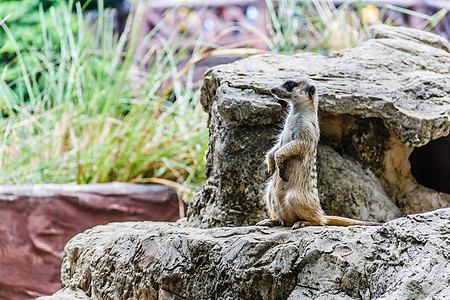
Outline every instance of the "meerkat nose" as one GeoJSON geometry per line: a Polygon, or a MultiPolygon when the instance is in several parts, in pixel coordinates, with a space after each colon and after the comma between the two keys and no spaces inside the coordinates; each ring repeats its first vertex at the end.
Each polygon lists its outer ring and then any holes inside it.
{"type": "Polygon", "coordinates": [[[277,88],[272,88],[270,89],[271,93],[275,93],[276,89],[277,88]]]}

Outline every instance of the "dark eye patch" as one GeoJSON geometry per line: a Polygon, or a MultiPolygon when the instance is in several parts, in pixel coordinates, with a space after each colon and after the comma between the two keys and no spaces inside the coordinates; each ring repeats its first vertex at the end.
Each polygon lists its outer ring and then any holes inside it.
{"type": "Polygon", "coordinates": [[[284,83],[283,86],[288,92],[292,92],[293,89],[299,85],[296,82],[292,81],[288,81],[284,83]]]}
{"type": "Polygon", "coordinates": [[[309,97],[312,98],[316,90],[315,86],[313,85],[312,85],[308,87],[307,90],[309,97]]]}

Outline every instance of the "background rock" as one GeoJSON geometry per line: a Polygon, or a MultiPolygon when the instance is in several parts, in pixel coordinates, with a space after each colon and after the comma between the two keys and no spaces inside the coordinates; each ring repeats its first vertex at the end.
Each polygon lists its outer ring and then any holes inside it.
{"type": "Polygon", "coordinates": [[[351,157],[343,157],[329,146],[321,145],[318,151],[318,186],[321,186],[319,196],[322,206],[325,211],[337,211],[348,217],[357,218],[370,221],[381,222],[399,217],[401,213],[383,189],[382,185],[373,173],[369,169],[365,169],[351,157]]]}
{"type": "Polygon", "coordinates": [[[115,223],[96,227],[76,236],[65,247],[62,268],[62,290],[54,296],[42,298],[47,300],[58,299],[245,299],[439,299],[450,298],[450,262],[449,258],[450,208],[397,219],[378,227],[332,227],[308,227],[293,231],[289,228],[244,227],[203,229],[184,227],[176,224],[148,222],[115,223]]]}
{"type": "MultiPolygon", "coordinates": [[[[380,25],[372,28],[367,40],[358,47],[334,53],[328,57],[310,53],[302,53],[292,56],[270,54],[251,57],[231,64],[219,66],[207,72],[202,90],[201,102],[209,116],[210,143],[207,158],[207,181],[202,191],[190,205],[188,212],[189,224],[199,227],[252,225],[266,216],[262,193],[267,177],[264,155],[273,145],[285,112],[282,106],[270,96],[270,88],[292,77],[311,76],[318,85],[322,138],[322,143],[331,146],[338,154],[351,160],[350,168],[362,170],[371,178],[365,185],[364,190],[378,191],[355,198],[351,196],[362,190],[361,182],[353,186],[351,181],[338,181],[344,186],[318,186],[327,214],[380,220],[381,215],[386,220],[401,214],[425,212],[450,205],[450,195],[445,190],[450,184],[450,169],[438,162],[448,156],[448,147],[438,147],[437,154],[427,155],[425,165],[434,165],[430,161],[437,160],[436,167],[432,172],[445,179],[437,185],[430,187],[420,185],[412,174],[409,156],[415,148],[430,144],[439,139],[448,139],[450,131],[450,47],[448,41],[436,35],[413,29],[380,25]],[[338,205],[327,205],[327,199],[338,198],[341,202],[356,202],[354,207],[366,205],[365,195],[375,197],[369,201],[377,204],[358,211],[338,205]]],[[[323,178],[323,182],[333,183],[332,178],[323,178]]],[[[332,163],[331,159],[323,159],[318,163],[325,162],[332,163]]],[[[328,167],[318,165],[324,171],[328,167]]]]}
{"type": "Polygon", "coordinates": [[[139,185],[118,183],[108,184],[74,185],[47,184],[43,185],[0,186],[0,299],[33,299],[37,296],[53,293],[60,288],[60,272],[62,252],[67,241],[76,234],[95,225],[116,221],[137,220],[173,221],[179,219],[178,200],[176,193],[164,186],[148,185],[139,185]]]}

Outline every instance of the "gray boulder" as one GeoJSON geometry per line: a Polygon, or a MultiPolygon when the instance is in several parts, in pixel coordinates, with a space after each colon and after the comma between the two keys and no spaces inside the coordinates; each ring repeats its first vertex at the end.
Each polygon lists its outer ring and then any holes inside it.
{"type": "MultiPolygon", "coordinates": [[[[367,40],[358,47],[334,53],[328,57],[310,53],[302,53],[292,56],[270,54],[251,57],[231,64],[215,67],[206,73],[200,101],[209,116],[210,143],[207,158],[207,181],[201,193],[191,202],[188,212],[189,225],[204,227],[252,225],[266,216],[262,192],[268,176],[263,156],[271,148],[282,125],[285,108],[270,95],[270,88],[292,77],[311,76],[318,85],[322,144],[332,147],[335,151],[319,150],[318,169],[323,171],[319,192],[327,214],[383,221],[407,214],[424,212],[450,206],[450,194],[442,189],[422,186],[412,174],[409,156],[414,150],[437,140],[450,138],[450,47],[448,41],[436,35],[409,28],[397,28],[381,25],[372,28],[367,40]],[[342,176],[334,180],[340,174],[354,174],[347,180],[342,176]],[[353,208],[344,207],[340,203],[353,203],[353,208]],[[360,176],[353,171],[357,169],[368,176],[360,176]]],[[[440,147],[438,156],[427,155],[429,159],[446,160],[449,149],[440,147]]],[[[450,178],[449,169],[441,166],[439,170],[430,170],[443,178],[450,178]]],[[[441,184],[443,188],[450,183],[448,179],[441,184]]],[[[430,164],[421,160],[421,164],[430,164]]]]}
{"type": "Polygon", "coordinates": [[[76,236],[65,247],[62,266],[62,290],[54,295],[39,299],[43,300],[70,299],[347,299],[450,299],[450,263],[450,208],[393,220],[380,227],[332,227],[308,227],[293,231],[289,228],[240,227],[203,229],[186,227],[177,224],[148,222],[113,223],[103,226],[98,226],[76,236]]]}

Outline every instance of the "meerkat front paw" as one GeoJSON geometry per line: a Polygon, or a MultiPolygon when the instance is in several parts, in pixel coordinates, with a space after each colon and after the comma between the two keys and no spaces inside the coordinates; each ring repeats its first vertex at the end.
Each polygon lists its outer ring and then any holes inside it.
{"type": "Polygon", "coordinates": [[[282,164],[280,165],[278,165],[278,172],[281,179],[285,181],[288,181],[288,175],[287,177],[286,167],[282,164]]]}
{"type": "Polygon", "coordinates": [[[284,158],[281,154],[280,151],[277,151],[274,156],[275,164],[278,170],[278,173],[281,179],[285,180],[283,181],[288,181],[288,179],[286,167],[285,162],[286,162],[284,158]]]}
{"type": "Polygon", "coordinates": [[[267,155],[266,160],[268,167],[268,171],[271,176],[274,173],[275,169],[275,164],[274,153],[270,152],[267,155]]]}

